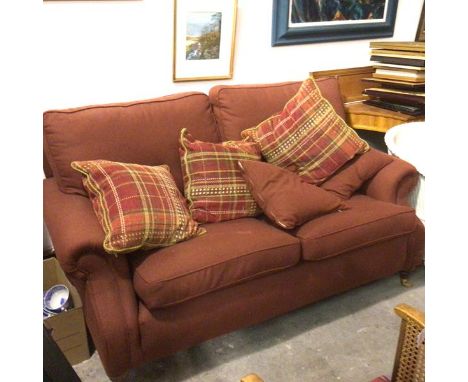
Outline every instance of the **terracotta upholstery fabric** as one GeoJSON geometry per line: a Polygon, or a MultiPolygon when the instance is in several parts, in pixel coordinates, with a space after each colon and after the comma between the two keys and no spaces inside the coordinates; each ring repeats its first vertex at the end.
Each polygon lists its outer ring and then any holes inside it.
{"type": "Polygon", "coordinates": [[[69,274],[76,270],[81,254],[89,252],[97,252],[105,254],[102,244],[105,236],[88,197],[77,195],[66,194],[60,191],[55,178],[43,179],[44,208],[43,209],[45,222],[57,257],[64,271],[69,274]],[[67,214],[62,212],[67,210],[67,214]]]}
{"type": "Polygon", "coordinates": [[[195,92],[172,95],[151,100],[49,111],[45,112],[43,117],[44,137],[44,150],[60,189],[64,192],[86,195],[81,179],[81,175],[70,167],[71,162],[102,159],[126,163],[135,163],[151,166],[165,164],[169,166],[179,189],[184,190],[178,151],[180,130],[184,127],[190,126],[191,132],[203,141],[218,142],[219,138],[215,121],[207,95],[195,92]]]}
{"type": "Polygon", "coordinates": [[[234,284],[255,278],[293,266],[300,261],[300,245],[297,239],[259,220],[251,218],[246,218],[206,225],[207,234],[149,254],[144,254],[130,259],[134,267],[134,284],[137,294],[150,310],[180,303],[234,284]]]}
{"type": "Polygon", "coordinates": [[[376,243],[388,241],[397,237],[405,237],[407,242],[410,235],[415,231],[418,220],[412,208],[374,200],[364,195],[355,195],[345,203],[346,209],[338,213],[321,216],[306,223],[297,229],[295,235],[301,240],[302,250],[302,257],[306,260],[316,261],[339,255],[358,248],[370,246],[376,243]]]}
{"type": "MultiPolygon", "coordinates": [[[[210,101],[213,106],[213,110],[219,127],[222,140],[238,140],[241,136],[241,131],[255,126],[272,115],[281,111],[286,103],[296,94],[300,87],[301,82],[285,82],[281,83],[246,85],[218,85],[211,88],[209,92],[210,101]]],[[[317,84],[323,95],[331,104],[340,117],[345,118],[345,113],[338,82],[335,78],[322,78],[316,80],[317,84]]]]}
{"type": "Polygon", "coordinates": [[[142,356],[138,323],[138,301],[135,294],[130,270],[126,256],[111,256],[104,252],[103,245],[104,233],[94,213],[92,205],[87,197],[74,194],[66,194],[60,191],[54,178],[44,179],[44,219],[53,242],[56,257],[69,279],[77,288],[84,305],[86,324],[90,331],[106,372],[111,376],[118,376],[141,361],[142,356]],[[124,329],[125,335],[121,335],[124,329]]]}
{"type": "Polygon", "coordinates": [[[285,106],[281,112],[264,121],[257,126],[242,132],[242,137],[259,143],[263,157],[268,162],[284,168],[290,168],[303,177],[310,183],[315,184],[322,182],[357,154],[364,153],[369,149],[369,145],[357,135],[353,129],[346,125],[343,119],[338,116],[327,100],[323,98],[313,78],[309,78],[303,82],[298,92],[285,106]]]}
{"type": "Polygon", "coordinates": [[[334,174],[320,186],[324,190],[335,193],[339,197],[343,199],[349,199],[355,191],[359,189],[364,183],[375,175],[379,171],[388,164],[392,162],[392,157],[381,153],[374,149],[370,149],[368,152],[358,155],[343,166],[334,174]]]}
{"type": "Polygon", "coordinates": [[[256,201],[263,211],[271,220],[282,228],[291,229],[306,222],[317,216],[337,210],[342,204],[340,199],[336,196],[314,185],[306,183],[301,177],[292,172],[264,162],[254,161],[239,161],[239,166],[241,169],[243,177],[245,178],[256,201]]]}
{"type": "Polygon", "coordinates": [[[126,256],[119,256],[99,255],[90,253],[83,256],[81,260],[83,270],[87,271],[85,287],[80,293],[83,303],[86,325],[92,335],[93,341],[99,353],[99,357],[109,377],[116,377],[120,376],[135,365],[141,364],[144,357],[140,344],[141,340],[138,319],[138,307],[139,301],[136,297],[126,256]]]}
{"type": "MultiPolygon", "coordinates": [[[[395,157],[392,157],[392,162],[379,171],[378,170],[377,174],[364,184],[362,188],[362,192],[375,199],[392,203],[403,205],[409,205],[409,195],[419,181],[419,174],[417,170],[414,166],[407,162],[395,157]]],[[[385,155],[387,154],[376,151],[376,154],[385,155]]]]}
{"type": "Polygon", "coordinates": [[[184,129],[181,133],[181,147],[180,152],[182,169],[184,178],[184,192],[189,204],[189,208],[193,218],[200,223],[210,223],[258,215],[260,211],[238,167],[238,161],[243,159],[254,160],[261,160],[260,149],[256,143],[239,141],[230,141],[217,144],[196,140],[184,129]]]}
{"type": "Polygon", "coordinates": [[[105,238],[103,244],[105,251],[111,254],[116,254],[132,252],[138,249],[147,249],[168,246],[187,239],[199,233],[198,224],[191,218],[183,197],[177,187],[167,166],[146,166],[100,160],[94,161],[72,162],[72,167],[83,175],[83,184],[88,193],[97,217],[105,233],[105,238]]]}
{"type": "Polygon", "coordinates": [[[407,261],[405,265],[404,269],[408,271],[413,271],[419,266],[423,264],[425,252],[425,227],[421,220],[417,218],[416,228],[411,237],[408,244],[408,254],[407,261]]]}
{"type": "Polygon", "coordinates": [[[389,277],[402,269],[405,260],[407,239],[404,237],[358,249],[345,254],[320,261],[302,262],[293,267],[210,293],[168,308],[148,310],[144,304],[140,304],[139,315],[141,343],[146,360],[163,357],[215,337],[262,322],[293,310],[384,277],[389,277]]]}
{"type": "MultiPolygon", "coordinates": [[[[71,162],[101,159],[150,166],[168,164],[180,191],[184,188],[179,153],[180,130],[186,126],[200,141],[216,143],[220,140],[207,96],[200,93],[185,93],[148,101],[45,112],[44,117],[44,149],[46,153],[44,191],[44,219],[60,264],[80,293],[86,322],[107,374],[111,377],[120,377],[126,372],[156,358],[170,355],[214,337],[256,324],[328,297],[404,270],[410,271],[422,262],[424,247],[424,226],[414,217],[416,224],[412,232],[408,208],[388,203],[407,204],[407,196],[418,180],[419,175],[414,167],[397,158],[364,183],[359,191],[367,195],[356,195],[346,202],[351,209],[317,217],[299,228],[286,232],[259,218],[245,218],[207,225],[208,234],[149,252],[139,251],[131,255],[109,256],[103,249],[104,234],[81,182],[82,176],[70,167],[71,162]],[[301,261],[301,251],[316,261],[301,261]]],[[[289,96],[266,85],[257,89],[252,85],[218,92],[222,113],[214,106],[217,118],[225,113],[219,120],[221,132],[229,125],[233,135],[228,139],[239,139],[241,130],[254,126],[282,108],[298,89],[297,83],[289,96]],[[224,125],[225,118],[234,123],[224,125]],[[249,126],[242,126],[243,117],[249,126]]]]}

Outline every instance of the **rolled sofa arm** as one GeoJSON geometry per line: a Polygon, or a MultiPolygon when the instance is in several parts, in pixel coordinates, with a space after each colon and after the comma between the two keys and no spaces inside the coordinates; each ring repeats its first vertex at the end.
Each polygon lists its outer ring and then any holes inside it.
{"type": "Polygon", "coordinates": [[[129,369],[141,363],[142,357],[138,319],[138,301],[135,294],[130,270],[125,254],[118,257],[105,253],[102,246],[104,234],[94,213],[90,200],[83,196],[62,193],[53,178],[44,179],[44,218],[59,262],[72,283],[76,286],[82,299],[86,323],[90,331],[104,367],[109,377],[119,377],[129,369]]]}
{"type": "Polygon", "coordinates": [[[105,254],[103,247],[104,233],[94,213],[89,199],[81,195],[67,194],[60,191],[57,184],[53,178],[44,179],[44,185],[43,189],[44,193],[44,219],[58,259],[63,269],[69,276],[76,277],[81,279],[85,274],[86,270],[79,266],[80,259],[84,254],[92,252],[105,254]]]}
{"type": "MultiPolygon", "coordinates": [[[[419,181],[419,174],[416,168],[409,163],[402,160],[396,157],[392,157],[392,162],[383,168],[372,178],[364,184],[361,190],[363,193],[375,199],[402,205],[409,205],[409,198],[411,191],[415,188],[419,181]]],[[[380,155],[388,155],[380,151],[380,155]]]]}

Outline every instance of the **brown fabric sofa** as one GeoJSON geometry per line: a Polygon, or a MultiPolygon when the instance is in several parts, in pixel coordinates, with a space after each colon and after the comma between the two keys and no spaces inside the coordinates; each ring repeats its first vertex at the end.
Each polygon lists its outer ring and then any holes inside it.
{"type": "MultiPolygon", "coordinates": [[[[206,225],[207,234],[160,250],[113,256],[104,252],[102,246],[104,235],[81,183],[81,175],[70,168],[71,161],[101,159],[150,165],[169,164],[179,189],[183,190],[178,148],[179,131],[185,126],[196,139],[214,142],[239,138],[242,130],[253,126],[277,111],[298,91],[300,82],[263,85],[214,86],[208,95],[197,92],[177,94],[152,100],[44,112],[44,217],[60,264],[81,295],[87,324],[108,375],[114,378],[124,375],[128,370],[158,357],[163,357],[225,333],[263,321],[327,297],[402,271],[411,271],[423,261],[424,228],[405,200],[418,180],[418,173],[413,166],[396,158],[363,186],[349,201],[350,208],[342,212],[321,216],[292,231],[279,230],[265,218],[247,218],[206,225]]],[[[317,80],[323,94],[344,118],[344,112],[336,79],[317,80]]]]}

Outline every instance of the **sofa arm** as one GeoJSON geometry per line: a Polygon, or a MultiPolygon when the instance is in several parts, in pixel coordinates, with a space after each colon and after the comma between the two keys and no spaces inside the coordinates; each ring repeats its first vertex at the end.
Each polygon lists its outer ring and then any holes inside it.
{"type": "Polygon", "coordinates": [[[138,320],[138,301],[133,286],[132,277],[130,273],[126,256],[115,257],[111,255],[86,254],[80,258],[80,267],[87,269],[94,269],[95,271],[87,275],[87,281],[84,289],[83,304],[86,321],[102,363],[109,377],[119,377],[125,374],[128,370],[141,364],[143,359],[140,337],[140,332],[138,320]]]}
{"type": "MultiPolygon", "coordinates": [[[[392,162],[383,168],[372,178],[363,185],[361,192],[375,199],[402,205],[409,205],[409,195],[419,182],[419,174],[416,168],[410,164],[396,157],[392,157],[392,162]]],[[[387,154],[381,152],[381,155],[387,156],[387,154]]]]}
{"type": "Polygon", "coordinates": [[[72,282],[77,288],[82,299],[86,323],[90,331],[104,367],[109,376],[116,377],[122,375],[130,368],[140,363],[142,358],[138,320],[138,300],[135,294],[129,264],[125,255],[117,257],[106,253],[103,249],[104,233],[94,213],[89,199],[83,196],[61,193],[54,179],[44,179],[44,219],[48,228],[58,261],[72,282]]]}
{"type": "MultiPolygon", "coordinates": [[[[80,195],[66,194],[60,191],[57,184],[53,178],[44,179],[44,186],[43,190],[44,200],[43,202],[44,218],[57,258],[66,274],[75,274],[80,271],[78,267],[79,259],[83,254],[92,252],[105,254],[103,247],[104,233],[94,212],[90,200],[86,197],[80,195]]],[[[86,271],[81,269],[82,272],[86,271]]]]}

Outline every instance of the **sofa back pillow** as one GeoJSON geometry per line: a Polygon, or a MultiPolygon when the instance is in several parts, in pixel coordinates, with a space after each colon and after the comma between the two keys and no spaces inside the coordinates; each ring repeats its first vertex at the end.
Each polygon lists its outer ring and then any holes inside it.
{"type": "Polygon", "coordinates": [[[176,243],[204,233],[204,229],[198,227],[197,223],[192,219],[187,208],[185,200],[177,187],[167,166],[145,166],[137,164],[120,163],[103,160],[72,162],[72,166],[83,178],[83,185],[89,195],[95,213],[105,233],[103,245],[105,251],[111,254],[120,254],[132,252],[141,249],[149,249],[169,246],[176,243]]]}
{"type": "MultiPolygon", "coordinates": [[[[284,106],[297,92],[301,86],[301,82],[286,82],[280,83],[254,85],[219,85],[211,88],[209,94],[210,100],[219,127],[222,140],[239,140],[241,131],[255,126],[272,115],[282,110],[284,106]]],[[[315,80],[324,98],[328,100],[340,117],[345,118],[344,107],[342,101],[338,82],[336,78],[323,78],[315,80]]]]}
{"type": "Polygon", "coordinates": [[[348,199],[352,196],[354,192],[361,188],[363,184],[377,174],[380,170],[393,161],[391,156],[372,148],[368,152],[358,155],[343,166],[334,174],[330,178],[320,185],[321,188],[334,194],[343,199],[348,199]]]}
{"type": "Polygon", "coordinates": [[[361,139],[357,134],[335,111],[327,99],[323,97],[314,79],[311,77],[303,82],[298,92],[287,102],[282,111],[265,120],[255,127],[243,131],[241,136],[246,139],[257,142],[260,146],[262,155],[269,163],[292,170],[312,184],[321,183],[356,155],[368,151],[369,147],[368,143],[361,139]]]}
{"type": "Polygon", "coordinates": [[[256,201],[269,219],[282,228],[287,229],[292,229],[318,216],[338,210],[340,208],[344,208],[340,198],[314,185],[306,183],[300,176],[288,170],[263,162],[241,160],[239,164],[242,174],[246,180],[256,201]]]}
{"type": "Polygon", "coordinates": [[[45,155],[62,192],[86,195],[80,174],[71,168],[71,162],[102,159],[118,162],[135,163],[152,166],[163,164],[168,164],[179,190],[184,190],[178,150],[179,144],[179,135],[182,128],[187,126],[201,139],[214,143],[219,140],[215,121],[207,95],[196,92],[176,94],[151,100],[124,103],[101,105],[45,112],[43,118],[45,155]]]}
{"type": "Polygon", "coordinates": [[[180,137],[180,156],[184,177],[184,190],[192,217],[199,223],[211,223],[258,215],[261,212],[242,175],[238,165],[238,160],[248,160],[257,161],[261,160],[260,149],[256,143],[239,141],[228,141],[220,143],[210,143],[194,139],[184,128],[180,137]]]}

